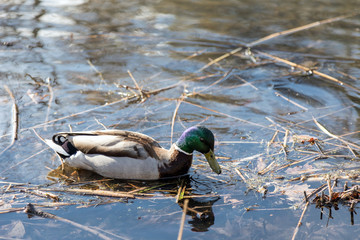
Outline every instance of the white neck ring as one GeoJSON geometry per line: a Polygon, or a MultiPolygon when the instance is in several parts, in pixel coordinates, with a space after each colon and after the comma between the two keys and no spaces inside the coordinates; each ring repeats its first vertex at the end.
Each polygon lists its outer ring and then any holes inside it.
{"type": "Polygon", "coordinates": [[[183,150],[179,147],[178,147],[176,143],[174,143],[174,148],[178,151],[183,153],[187,155],[194,155],[191,153],[189,153],[183,150]]]}

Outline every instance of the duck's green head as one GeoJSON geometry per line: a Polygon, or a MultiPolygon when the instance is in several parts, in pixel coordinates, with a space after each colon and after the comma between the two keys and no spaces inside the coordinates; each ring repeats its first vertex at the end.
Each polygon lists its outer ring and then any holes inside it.
{"type": "Polygon", "coordinates": [[[200,126],[193,126],[195,127],[188,128],[180,137],[175,144],[183,151],[190,154],[195,150],[203,154],[206,158],[211,168],[215,173],[219,174],[221,173],[221,169],[215,157],[214,152],[214,136],[212,132],[208,129],[204,127],[200,126]]]}

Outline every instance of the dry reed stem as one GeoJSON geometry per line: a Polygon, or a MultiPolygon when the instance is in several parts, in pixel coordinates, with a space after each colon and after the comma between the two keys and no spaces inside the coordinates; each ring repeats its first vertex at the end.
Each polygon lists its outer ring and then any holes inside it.
{"type": "MultiPolygon", "coordinates": [[[[51,106],[53,99],[53,90],[50,83],[50,78],[46,79],[48,80],[48,84],[46,85],[48,89],[50,97],[49,95],[49,97],[47,110],[45,120],[45,122],[48,122],[50,113],[51,106]]],[[[47,126],[45,124],[44,126],[44,130],[47,130],[47,126]]]]}
{"type": "Polygon", "coordinates": [[[179,231],[177,240],[181,240],[182,238],[183,232],[185,221],[187,211],[189,200],[190,199],[185,199],[184,202],[182,217],[181,219],[179,231]]]}
{"type": "Polygon", "coordinates": [[[142,101],[144,101],[145,98],[144,97],[142,90],[135,79],[130,71],[131,70],[127,70],[128,73],[130,77],[134,83],[137,89],[138,90],[142,101]]]}
{"type": "MultiPolygon", "coordinates": [[[[248,121],[244,119],[239,118],[225,113],[205,107],[202,106],[194,103],[189,102],[184,100],[183,102],[203,109],[209,111],[216,113],[220,115],[228,117],[242,122],[252,125],[262,128],[264,128],[272,130],[274,129],[263,125],[248,121]]],[[[282,131],[278,130],[281,132],[285,132],[286,131],[282,131]]]]}
{"type": "Polygon", "coordinates": [[[101,81],[100,80],[99,89],[101,86],[105,81],[102,74],[92,63],[88,58],[87,62],[90,66],[99,76],[101,81]]]}
{"type": "Polygon", "coordinates": [[[295,240],[297,234],[299,229],[302,224],[302,220],[307,209],[309,205],[309,201],[307,201],[301,215],[297,225],[294,231],[292,238],[292,240],[295,240]]]}
{"type": "Polygon", "coordinates": [[[269,40],[272,39],[276,38],[280,36],[283,36],[295,33],[301,31],[316,27],[321,25],[330,23],[342,20],[346,18],[352,17],[358,15],[358,13],[352,13],[354,14],[343,15],[319,21],[318,21],[308,24],[298,27],[279,32],[273,33],[269,35],[252,42],[247,44],[247,47],[252,47],[259,44],[269,40]]]}
{"type": "Polygon", "coordinates": [[[308,111],[308,108],[304,107],[303,106],[288,98],[284,96],[278,92],[275,92],[275,95],[280,97],[284,99],[294,105],[304,110],[304,111],[308,111]]]}
{"type": "Polygon", "coordinates": [[[345,144],[350,150],[354,157],[357,157],[355,153],[353,151],[350,146],[351,146],[360,150],[360,146],[357,145],[349,142],[345,140],[344,140],[340,137],[331,133],[324,127],[323,127],[314,117],[313,120],[320,130],[326,134],[327,135],[333,138],[337,139],[345,144]]]}
{"type": "Polygon", "coordinates": [[[13,112],[12,119],[12,127],[13,125],[12,134],[12,139],[9,145],[4,149],[0,152],[0,156],[14,145],[15,141],[18,139],[18,135],[19,117],[19,113],[15,98],[12,92],[8,86],[6,85],[4,85],[5,90],[7,91],[12,101],[12,114],[13,112]]]}
{"type": "Polygon", "coordinates": [[[14,208],[2,209],[0,210],[0,214],[2,214],[14,212],[20,212],[24,210],[24,208],[22,207],[20,208],[14,208]]]}
{"type": "Polygon", "coordinates": [[[234,169],[236,172],[241,178],[244,182],[245,183],[247,183],[247,180],[246,179],[240,171],[239,169],[235,168],[234,169]]]}
{"type": "Polygon", "coordinates": [[[257,172],[259,173],[256,174],[260,175],[263,175],[270,171],[272,166],[275,164],[275,161],[272,161],[270,164],[263,169],[257,172]]]}
{"type": "Polygon", "coordinates": [[[176,106],[174,110],[171,122],[171,130],[170,139],[171,137],[170,141],[170,145],[172,145],[174,130],[174,128],[176,116],[178,112],[178,110],[181,104],[182,103],[185,96],[183,94],[180,99],[177,100],[176,106]]]}
{"type": "Polygon", "coordinates": [[[273,55],[264,52],[258,51],[256,52],[260,54],[269,57],[273,59],[291,66],[294,67],[301,69],[307,72],[311,72],[312,74],[317,75],[324,78],[337,83],[341,85],[345,86],[351,89],[356,91],[356,92],[360,93],[360,89],[359,89],[341,81],[335,78],[328,75],[301,65],[294,63],[290,61],[273,55]]]}
{"type": "MultiPolygon", "coordinates": [[[[126,192],[113,191],[103,190],[99,190],[81,189],[44,189],[44,191],[54,191],[72,193],[88,195],[103,196],[108,197],[127,198],[135,198],[135,194],[130,194],[126,192]]],[[[148,194],[140,194],[136,193],[136,195],[139,195],[144,196],[148,194]]]]}
{"type": "Polygon", "coordinates": [[[331,203],[332,199],[332,195],[333,193],[331,185],[331,181],[330,176],[328,176],[327,183],[329,194],[329,200],[331,203]]]}
{"type": "Polygon", "coordinates": [[[199,93],[203,92],[214,86],[220,82],[227,79],[227,78],[231,76],[231,73],[233,69],[230,69],[230,70],[224,73],[222,77],[208,86],[204,88],[199,91],[189,94],[191,95],[195,95],[199,93]]]}
{"type": "MultiPolygon", "coordinates": [[[[321,119],[322,118],[327,117],[336,113],[338,113],[342,111],[346,110],[350,108],[352,108],[355,106],[353,105],[349,105],[351,106],[347,106],[339,110],[338,110],[328,113],[322,115],[317,117],[317,119],[321,119]]],[[[312,117],[307,120],[301,121],[302,122],[298,122],[294,125],[298,126],[305,123],[312,121],[313,121],[313,118],[312,117]]]]}
{"type": "Polygon", "coordinates": [[[0,175],[7,171],[12,169],[26,162],[36,156],[48,150],[50,148],[47,148],[43,149],[35,153],[21,161],[11,166],[6,169],[4,169],[1,173],[0,171],[0,175]]]}
{"type": "Polygon", "coordinates": [[[59,201],[59,197],[57,195],[50,193],[38,190],[34,190],[32,191],[28,189],[21,189],[20,192],[22,192],[35,195],[41,197],[45,198],[49,198],[57,202],[59,201]]]}
{"type": "Polygon", "coordinates": [[[110,238],[101,233],[94,229],[89,227],[70,220],[65,218],[59,217],[53,214],[49,213],[36,209],[35,208],[30,202],[26,207],[24,211],[26,213],[32,215],[38,216],[44,218],[48,218],[56,220],[70,224],[78,228],[91,233],[102,239],[109,240],[113,239],[111,238],[110,238]]]}
{"type": "Polygon", "coordinates": [[[235,54],[236,53],[242,50],[243,48],[244,47],[240,47],[238,48],[237,48],[231,51],[230,52],[223,55],[211,61],[207,64],[195,72],[200,72],[212,65],[230,56],[235,54]]]}
{"type": "Polygon", "coordinates": [[[355,14],[344,15],[337,17],[323,20],[312,23],[302,26],[283,31],[282,32],[274,33],[262,38],[240,47],[233,50],[211,61],[207,64],[198,70],[196,72],[200,72],[214,64],[224,59],[237,53],[246,47],[251,47],[255,46],[255,45],[274,38],[277,37],[291,34],[297,32],[305,30],[325,24],[330,23],[341,20],[358,15],[358,13],[353,13],[355,14]]]}
{"type": "Polygon", "coordinates": [[[124,97],[124,98],[117,100],[113,102],[102,105],[92,108],[79,112],[62,117],[56,119],[50,120],[50,121],[39,124],[33,126],[22,130],[32,129],[33,128],[37,128],[45,125],[48,124],[63,120],[69,118],[73,117],[87,113],[97,110],[101,108],[102,108],[114,105],[120,103],[129,99],[129,97],[124,97]]]}
{"type": "Polygon", "coordinates": [[[190,60],[190,59],[195,57],[201,54],[205,51],[207,50],[205,49],[204,49],[200,51],[197,51],[191,55],[181,60],[182,61],[190,60]]]}
{"type": "Polygon", "coordinates": [[[246,84],[241,86],[249,85],[254,89],[258,91],[259,89],[256,87],[251,83],[242,78],[237,75],[234,75],[234,77],[238,79],[244,83],[244,84],[246,84]]]}
{"type": "MultiPolygon", "coordinates": [[[[34,128],[32,128],[33,131],[38,138],[48,146],[44,139],[45,138],[43,138],[38,134],[34,128]]],[[[60,156],[55,150],[56,154],[60,160],[61,162],[62,170],[64,170],[65,166],[64,167],[64,162],[61,156],[60,156]]],[[[41,151],[41,152],[45,150],[50,149],[50,147],[49,147],[45,149],[41,151]]],[[[23,161],[20,163],[24,162],[26,161],[23,161]]]]}

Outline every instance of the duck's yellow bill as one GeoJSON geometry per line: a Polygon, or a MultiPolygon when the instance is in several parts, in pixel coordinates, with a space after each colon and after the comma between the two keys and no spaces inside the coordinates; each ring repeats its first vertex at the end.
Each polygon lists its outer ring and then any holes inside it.
{"type": "Polygon", "coordinates": [[[206,157],[206,158],[211,168],[215,173],[219,174],[221,173],[221,169],[218,163],[212,150],[211,150],[207,153],[203,155],[206,157]]]}

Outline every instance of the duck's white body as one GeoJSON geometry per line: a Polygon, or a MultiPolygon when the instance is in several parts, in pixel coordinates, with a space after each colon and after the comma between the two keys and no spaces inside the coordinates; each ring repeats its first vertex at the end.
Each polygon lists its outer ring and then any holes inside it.
{"type": "Polygon", "coordinates": [[[46,140],[46,143],[58,153],[69,166],[93,171],[105,177],[120,179],[132,179],[155,180],[164,177],[174,176],[183,174],[187,172],[191,165],[192,159],[192,154],[186,153],[177,148],[176,144],[173,144],[170,150],[163,149],[153,138],[140,133],[118,130],[106,130],[104,131],[78,132],[66,133],[59,133],[54,136],[52,140],[46,140]]]}

